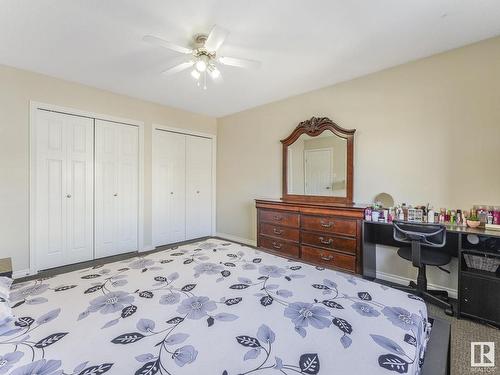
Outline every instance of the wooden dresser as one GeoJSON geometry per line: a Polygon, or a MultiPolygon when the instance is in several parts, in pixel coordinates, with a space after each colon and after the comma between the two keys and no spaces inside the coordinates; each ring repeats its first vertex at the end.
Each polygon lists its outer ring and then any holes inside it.
{"type": "Polygon", "coordinates": [[[362,273],[361,231],[365,206],[348,205],[329,203],[320,203],[274,200],[264,200],[258,199],[256,203],[257,211],[257,246],[264,250],[268,249],[288,257],[301,259],[306,262],[329,268],[334,268],[358,274],[362,273]]]}

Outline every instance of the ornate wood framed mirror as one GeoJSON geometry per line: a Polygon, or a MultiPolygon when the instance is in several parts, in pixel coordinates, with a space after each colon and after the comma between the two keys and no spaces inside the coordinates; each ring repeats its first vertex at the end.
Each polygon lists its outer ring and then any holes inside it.
{"type": "Polygon", "coordinates": [[[349,205],[353,203],[353,167],[354,137],[355,129],[344,129],[326,117],[319,118],[313,117],[311,119],[301,122],[286,139],[281,140],[283,147],[283,170],[282,180],[283,200],[325,203],[336,203],[349,205]]]}

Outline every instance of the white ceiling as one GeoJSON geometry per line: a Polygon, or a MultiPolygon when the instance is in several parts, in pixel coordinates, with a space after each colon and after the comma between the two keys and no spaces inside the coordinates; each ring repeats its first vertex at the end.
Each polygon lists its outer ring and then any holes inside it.
{"type": "Polygon", "coordinates": [[[332,84],[500,34],[500,0],[488,0],[244,0],[147,0],[0,0],[0,63],[26,69],[190,111],[218,117],[332,84]],[[229,30],[230,34],[219,51],[221,55],[262,60],[260,70],[252,71],[222,66],[223,82],[209,85],[207,92],[197,88],[188,70],[173,77],[164,78],[159,73],[173,64],[180,55],[142,42],[142,36],[153,33],[175,43],[187,44],[194,33],[207,32],[215,23],[229,30]]]}

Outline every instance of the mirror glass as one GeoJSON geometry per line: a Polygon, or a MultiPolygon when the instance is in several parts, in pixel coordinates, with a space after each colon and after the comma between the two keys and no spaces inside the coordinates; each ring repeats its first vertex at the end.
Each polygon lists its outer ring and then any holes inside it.
{"type": "Polygon", "coordinates": [[[325,131],[318,136],[312,137],[306,134],[302,134],[293,144],[288,147],[287,174],[288,194],[320,196],[325,196],[346,197],[347,161],[347,140],[336,135],[330,131],[325,131]]]}

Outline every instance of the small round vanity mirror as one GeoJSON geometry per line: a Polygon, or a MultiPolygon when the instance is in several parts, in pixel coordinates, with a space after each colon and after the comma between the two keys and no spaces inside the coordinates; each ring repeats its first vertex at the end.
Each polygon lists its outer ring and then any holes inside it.
{"type": "Polygon", "coordinates": [[[385,208],[394,207],[394,200],[392,196],[390,194],[386,193],[380,193],[374,198],[374,202],[375,204],[379,204],[383,207],[385,208]]]}

